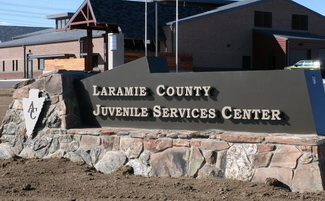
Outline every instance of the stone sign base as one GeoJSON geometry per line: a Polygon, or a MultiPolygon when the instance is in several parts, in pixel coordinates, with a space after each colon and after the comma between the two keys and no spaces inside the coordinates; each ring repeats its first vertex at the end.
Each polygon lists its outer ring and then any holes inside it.
{"type": "Polygon", "coordinates": [[[313,135],[300,136],[280,134],[227,133],[216,130],[199,131],[152,130],[121,128],[103,128],[99,129],[50,129],[45,132],[41,132],[33,139],[27,139],[24,143],[8,135],[3,135],[0,147],[0,158],[9,158],[15,155],[25,158],[52,158],[63,157],[75,162],[82,161],[104,173],[110,173],[125,165],[132,166],[136,175],[166,177],[177,177],[188,176],[197,178],[216,177],[263,183],[268,178],[276,178],[292,190],[303,192],[324,190],[323,184],[324,180],[324,150],[325,137],[313,135]]]}
{"type": "Polygon", "coordinates": [[[325,136],[307,135],[226,132],[218,130],[195,131],[118,128],[80,129],[70,129],[81,127],[80,112],[78,101],[76,98],[77,92],[74,87],[76,81],[88,76],[90,76],[82,72],[58,72],[40,77],[34,81],[19,84],[13,95],[13,101],[0,127],[1,138],[0,151],[0,159],[7,159],[16,155],[25,158],[51,158],[64,157],[74,161],[82,161],[104,173],[110,173],[125,165],[129,165],[133,167],[135,174],[145,176],[164,176],[179,177],[186,176],[198,178],[213,177],[218,177],[256,182],[265,182],[265,178],[276,178],[294,191],[315,191],[324,190],[325,172],[325,136]],[[40,89],[40,97],[45,97],[45,102],[39,119],[32,135],[27,136],[22,104],[22,99],[27,98],[30,89],[40,89]]]}

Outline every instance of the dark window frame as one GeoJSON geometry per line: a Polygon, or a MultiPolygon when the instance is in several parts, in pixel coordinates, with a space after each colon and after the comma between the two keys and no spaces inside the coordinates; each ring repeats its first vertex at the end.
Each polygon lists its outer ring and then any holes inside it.
{"type": "Polygon", "coordinates": [[[259,11],[255,11],[254,14],[254,25],[255,27],[272,28],[273,21],[272,12],[259,11]]]}
{"type": "Polygon", "coordinates": [[[38,70],[44,70],[44,69],[45,65],[44,67],[45,61],[45,60],[41,58],[39,58],[38,61],[38,70]],[[41,61],[42,61],[42,62],[41,63],[41,61]],[[42,64],[42,65],[41,66],[41,64],[42,64]]]}
{"type": "Polygon", "coordinates": [[[65,27],[68,23],[70,19],[68,18],[59,18],[61,19],[56,19],[56,29],[61,30],[59,29],[64,29],[65,27]]]}
{"type": "Polygon", "coordinates": [[[252,60],[251,56],[242,56],[242,68],[246,70],[250,70],[252,67],[252,60]]]}
{"type": "Polygon", "coordinates": [[[58,19],[57,21],[58,27],[57,25],[57,29],[62,29],[63,25],[62,27],[63,21],[60,19],[58,19]]]}
{"type": "Polygon", "coordinates": [[[93,65],[94,68],[98,68],[99,64],[99,55],[93,55],[92,59],[93,65]]]}
{"type": "Polygon", "coordinates": [[[84,38],[82,39],[81,39],[79,43],[80,45],[80,54],[82,54],[86,53],[87,47],[86,48],[87,44],[86,39],[84,38]]]}
{"type": "Polygon", "coordinates": [[[292,30],[303,30],[307,31],[308,29],[309,24],[308,15],[302,15],[296,14],[292,14],[292,21],[291,19],[292,23],[292,30]]]}
{"type": "Polygon", "coordinates": [[[15,71],[15,60],[12,60],[12,71],[15,71]]]}

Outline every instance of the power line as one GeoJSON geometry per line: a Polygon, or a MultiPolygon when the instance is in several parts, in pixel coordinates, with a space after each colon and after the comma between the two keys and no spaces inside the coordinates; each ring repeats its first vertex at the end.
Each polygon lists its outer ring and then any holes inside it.
{"type": "MultiPolygon", "coordinates": [[[[28,13],[24,14],[16,13],[12,13],[0,10],[0,14],[1,13],[7,16],[11,16],[15,17],[16,16],[20,16],[25,18],[29,18],[42,19],[38,16],[33,15],[35,16],[29,16],[34,14],[26,14],[28,13]]],[[[45,20],[46,16],[45,15],[41,15],[45,20]]]]}
{"type": "MultiPolygon", "coordinates": [[[[35,15],[43,15],[41,16],[46,15],[50,15],[47,13],[34,12],[24,11],[19,11],[20,12],[18,13],[23,13],[35,15]]],[[[18,11],[16,10],[8,9],[4,8],[1,8],[0,12],[1,11],[14,12],[16,14],[18,11]]]]}
{"type": "Polygon", "coordinates": [[[63,11],[63,12],[67,11],[67,9],[61,8],[50,7],[44,6],[40,6],[27,4],[13,3],[5,2],[1,2],[2,6],[4,5],[18,7],[16,6],[26,8],[26,7],[29,8],[37,9],[46,10],[54,10],[63,11]]]}
{"type": "Polygon", "coordinates": [[[1,17],[0,20],[1,21],[9,23],[14,22],[16,23],[11,26],[13,26],[26,25],[36,27],[36,26],[47,27],[54,27],[50,25],[45,23],[39,22],[33,22],[21,20],[14,20],[6,18],[1,17]]]}

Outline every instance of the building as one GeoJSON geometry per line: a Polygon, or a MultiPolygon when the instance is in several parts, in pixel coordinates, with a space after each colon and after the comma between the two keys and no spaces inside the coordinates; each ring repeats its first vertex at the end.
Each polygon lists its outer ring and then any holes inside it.
{"type": "MultiPolygon", "coordinates": [[[[259,70],[274,69],[283,69],[286,65],[291,65],[302,59],[325,59],[325,21],[325,17],[305,7],[290,0],[247,0],[239,2],[232,3],[204,13],[182,19],[179,22],[180,29],[179,44],[180,52],[193,54],[193,66],[198,70],[217,70],[232,69],[236,70],[249,69],[259,70]]],[[[168,37],[166,41],[168,49],[173,49],[173,35],[170,30],[170,26],[174,25],[174,22],[170,22],[163,29],[168,37]]]]}
{"type": "MultiPolygon", "coordinates": [[[[325,58],[325,26],[325,17],[290,0],[246,0],[238,2],[233,1],[187,0],[180,3],[179,10],[179,60],[181,69],[199,71],[222,70],[257,70],[280,69],[301,59],[320,59],[325,58]]],[[[0,79],[12,77],[27,77],[36,76],[44,70],[44,64],[69,58],[71,63],[75,62],[82,66],[87,71],[96,69],[107,70],[110,64],[114,66],[144,56],[145,47],[144,6],[143,2],[112,0],[108,1],[94,0],[86,0],[75,13],[66,13],[48,16],[49,19],[55,19],[56,29],[44,30],[21,36],[14,40],[5,42],[0,44],[0,79]],[[117,36],[118,45],[117,50],[109,50],[113,36],[117,36]]],[[[154,3],[148,3],[148,17],[147,44],[149,55],[154,55],[157,47],[160,56],[166,56],[169,62],[170,68],[174,69],[175,53],[175,7],[172,2],[163,0],[158,3],[158,34],[155,33],[155,7],[154,3]]]]}
{"type": "MultiPolygon", "coordinates": [[[[70,13],[66,13],[48,16],[48,19],[55,19],[56,28],[49,30],[36,32],[20,39],[9,41],[0,45],[0,79],[15,77],[29,77],[36,76],[42,73],[45,63],[50,60],[56,60],[66,58],[75,59],[84,58],[86,66],[92,66],[85,69],[88,70],[98,69],[103,70],[108,68],[108,49],[108,33],[119,33],[123,34],[123,63],[124,61],[124,49],[125,51],[125,61],[133,60],[144,55],[144,2],[114,1],[86,0],[74,14],[70,13]],[[103,20],[107,16],[111,18],[113,25],[96,21],[95,23],[93,14],[97,15],[96,20],[103,20]],[[89,19],[84,19],[84,12],[90,14],[89,19]],[[64,29],[62,29],[66,24],[71,17],[71,23],[64,29]],[[88,52],[91,46],[91,53],[88,52]],[[115,24],[118,20],[119,25],[115,24]],[[87,37],[90,33],[91,37],[87,37]]],[[[161,30],[162,25],[174,19],[175,15],[175,7],[167,3],[162,3],[158,5],[160,29],[159,36],[159,40],[163,42],[166,38],[161,30]]],[[[148,47],[149,51],[154,51],[155,47],[153,39],[154,37],[154,5],[150,4],[148,11],[148,41],[150,40],[148,47]]],[[[213,8],[209,2],[208,6],[196,7],[184,5],[180,6],[180,17],[185,17],[204,12],[213,8]]],[[[228,1],[216,1],[218,6],[228,1]]]]}

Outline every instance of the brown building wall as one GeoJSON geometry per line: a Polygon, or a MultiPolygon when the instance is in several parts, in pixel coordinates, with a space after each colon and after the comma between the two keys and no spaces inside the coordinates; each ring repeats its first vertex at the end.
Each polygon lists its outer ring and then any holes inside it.
{"type": "Polygon", "coordinates": [[[44,71],[53,71],[62,69],[63,70],[84,70],[85,64],[85,59],[83,58],[76,58],[74,59],[62,59],[50,60],[46,60],[44,66],[44,71]]]}
{"type": "Polygon", "coordinates": [[[105,60],[104,57],[105,59],[104,52],[104,38],[102,37],[98,38],[93,38],[93,53],[97,53],[99,54],[98,57],[98,67],[101,69],[105,68],[104,67],[105,60]]]}
{"type": "Polygon", "coordinates": [[[253,36],[253,69],[256,70],[264,70],[283,69],[284,66],[286,66],[286,39],[276,38],[274,36],[270,35],[266,35],[259,33],[254,33],[253,36]]]}
{"type": "MultiPolygon", "coordinates": [[[[320,59],[320,58],[320,56],[324,57],[322,58],[321,59],[325,59],[324,56],[325,56],[325,55],[320,55],[320,50],[323,49],[321,50],[325,51],[325,41],[318,41],[302,40],[296,41],[298,40],[293,40],[289,41],[289,47],[291,51],[300,50],[304,50],[308,51],[308,53],[307,58],[300,58],[303,59],[320,59]]],[[[298,61],[292,59],[290,53],[289,55],[289,61],[290,61],[289,65],[292,65],[298,61]]]]}
{"type": "MultiPolygon", "coordinates": [[[[287,0],[269,0],[269,1],[258,3],[243,7],[234,9],[226,12],[208,16],[203,18],[199,18],[179,24],[179,53],[193,53],[193,66],[197,68],[242,68],[243,64],[243,56],[253,56],[253,29],[258,27],[254,27],[254,11],[272,12],[272,30],[279,30],[292,31],[292,14],[308,15],[309,25],[308,32],[325,36],[325,17],[287,0]]],[[[169,26],[164,27],[168,40],[167,45],[168,52],[174,51],[175,49],[173,44],[175,37],[171,32],[169,26]]]]}

